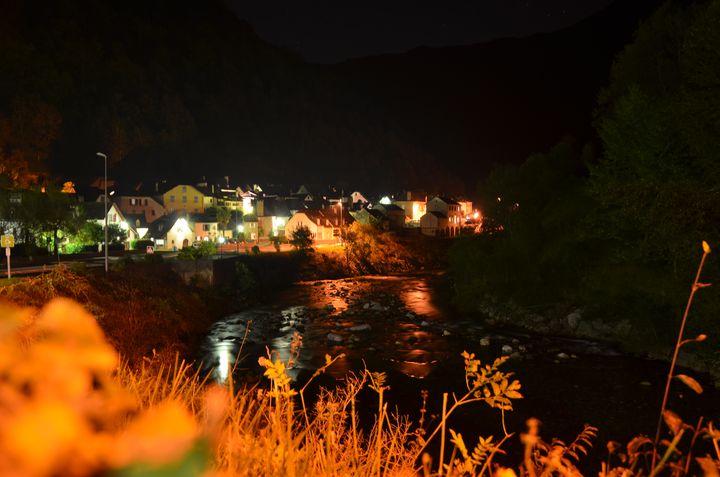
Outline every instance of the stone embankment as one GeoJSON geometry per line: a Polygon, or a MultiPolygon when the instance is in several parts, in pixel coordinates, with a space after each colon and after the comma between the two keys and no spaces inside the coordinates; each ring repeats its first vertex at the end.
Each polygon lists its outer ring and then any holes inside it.
{"type": "MultiPolygon", "coordinates": [[[[596,317],[591,317],[581,308],[570,308],[546,310],[541,314],[513,303],[501,303],[487,296],[477,309],[485,316],[485,324],[491,327],[520,329],[535,334],[560,336],[604,342],[615,345],[627,353],[639,355],[652,359],[669,360],[672,354],[671,343],[665,345],[648,341],[643,344],[638,344],[647,333],[645,329],[639,329],[629,320],[606,320],[596,317]]],[[[689,349],[682,350],[679,356],[679,365],[712,375],[716,381],[720,381],[720,351],[689,349]]]]}

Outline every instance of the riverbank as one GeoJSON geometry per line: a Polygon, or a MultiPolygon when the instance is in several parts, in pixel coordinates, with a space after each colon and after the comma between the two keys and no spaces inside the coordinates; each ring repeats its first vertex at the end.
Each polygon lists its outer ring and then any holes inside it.
{"type": "Polygon", "coordinates": [[[210,325],[220,317],[239,308],[238,304],[230,301],[229,296],[221,290],[196,287],[185,284],[165,263],[127,263],[120,267],[115,267],[106,275],[103,271],[82,269],[76,271],[60,268],[44,274],[28,278],[0,287],[0,297],[19,305],[40,308],[54,298],[63,297],[74,299],[94,315],[113,346],[130,366],[137,366],[147,357],[155,357],[166,362],[173,362],[177,353],[182,357],[191,356],[210,325]]]}
{"type": "Polygon", "coordinates": [[[196,355],[200,342],[212,324],[223,316],[271,301],[278,292],[298,281],[352,276],[366,271],[401,272],[413,271],[431,264],[429,246],[421,239],[414,237],[402,243],[393,235],[370,231],[355,239],[352,246],[331,247],[303,253],[293,252],[245,254],[216,259],[224,266],[217,267],[220,272],[209,281],[205,273],[177,274],[171,263],[160,260],[122,260],[113,264],[108,274],[100,270],[80,266],[56,269],[51,272],[19,280],[7,281],[0,287],[0,297],[22,306],[41,307],[55,297],[68,297],[80,303],[95,316],[110,342],[131,366],[139,365],[144,358],[156,356],[161,361],[172,362],[176,355],[190,360],[196,355]],[[359,254],[357,247],[368,250],[368,254],[359,254]]]}
{"type": "MultiPolygon", "coordinates": [[[[540,336],[554,336],[572,339],[597,341],[606,343],[608,347],[613,347],[625,355],[670,362],[675,342],[648,332],[653,328],[647,328],[640,319],[636,322],[626,319],[608,319],[590,307],[580,307],[567,303],[531,308],[517,304],[510,300],[500,300],[496,297],[486,296],[478,298],[476,305],[477,311],[469,314],[488,327],[529,333],[540,336]]],[[[720,352],[709,342],[684,347],[678,357],[678,363],[683,367],[712,376],[716,384],[720,382],[720,352]]],[[[696,336],[685,332],[685,339],[696,336]]],[[[681,323],[679,316],[677,326],[681,323]]]]}

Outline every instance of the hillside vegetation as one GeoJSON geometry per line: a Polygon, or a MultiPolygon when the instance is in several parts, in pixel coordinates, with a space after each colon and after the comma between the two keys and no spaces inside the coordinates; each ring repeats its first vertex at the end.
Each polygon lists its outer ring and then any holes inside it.
{"type": "MultiPolygon", "coordinates": [[[[720,242],[720,168],[717,139],[720,128],[716,112],[720,107],[720,58],[709,45],[720,45],[720,35],[715,27],[720,20],[720,4],[717,0],[691,6],[669,1],[639,28],[636,38],[616,59],[608,86],[599,97],[596,125],[602,148],[580,145],[568,138],[546,153],[533,155],[522,166],[497,168],[481,187],[486,218],[484,237],[459,242],[450,255],[456,283],[458,303],[466,309],[486,309],[488,296],[518,304],[535,313],[566,313],[579,308],[587,321],[600,319],[611,329],[604,337],[619,339],[642,348],[669,349],[673,329],[683,309],[688,283],[692,283],[701,252],[700,241],[720,242]],[[622,321],[631,326],[613,327],[622,321]]],[[[690,333],[709,332],[720,309],[719,294],[707,293],[694,310],[690,333]]],[[[713,284],[718,281],[717,258],[710,257],[702,279],[713,284]]],[[[717,347],[717,337],[712,337],[712,349],[717,347]]]]}

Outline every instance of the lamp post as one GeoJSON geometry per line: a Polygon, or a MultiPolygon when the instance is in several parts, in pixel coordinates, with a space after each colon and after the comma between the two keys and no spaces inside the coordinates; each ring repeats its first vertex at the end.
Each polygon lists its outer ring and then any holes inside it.
{"type": "Polygon", "coordinates": [[[98,151],[96,155],[104,159],[104,227],[104,265],[105,273],[109,272],[108,271],[108,209],[107,184],[107,155],[98,151]]]}
{"type": "Polygon", "coordinates": [[[343,228],[343,212],[342,195],[339,202],[338,201],[340,220],[339,218],[340,229],[339,240],[341,245],[343,242],[342,236],[343,228]]]}

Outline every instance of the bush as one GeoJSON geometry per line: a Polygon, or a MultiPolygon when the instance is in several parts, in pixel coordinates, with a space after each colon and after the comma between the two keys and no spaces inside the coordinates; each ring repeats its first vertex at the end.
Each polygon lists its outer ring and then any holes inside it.
{"type": "Polygon", "coordinates": [[[289,242],[297,251],[308,251],[311,249],[313,241],[313,237],[308,227],[302,225],[293,230],[289,242]]]}
{"type": "Polygon", "coordinates": [[[209,241],[202,241],[196,248],[195,246],[189,247],[185,247],[181,249],[178,255],[178,259],[185,260],[196,260],[210,257],[216,253],[216,249],[215,244],[209,241]]]}
{"type": "Polygon", "coordinates": [[[155,264],[164,262],[164,259],[162,255],[155,253],[151,253],[153,254],[145,254],[143,260],[147,263],[153,263],[155,264]]]}
{"type": "Polygon", "coordinates": [[[254,255],[259,255],[260,253],[260,249],[258,245],[254,245],[251,250],[254,255]]]}
{"type": "Polygon", "coordinates": [[[153,246],[153,248],[155,244],[152,240],[135,240],[130,242],[130,249],[133,250],[138,250],[145,251],[147,246],[153,246]]]}

